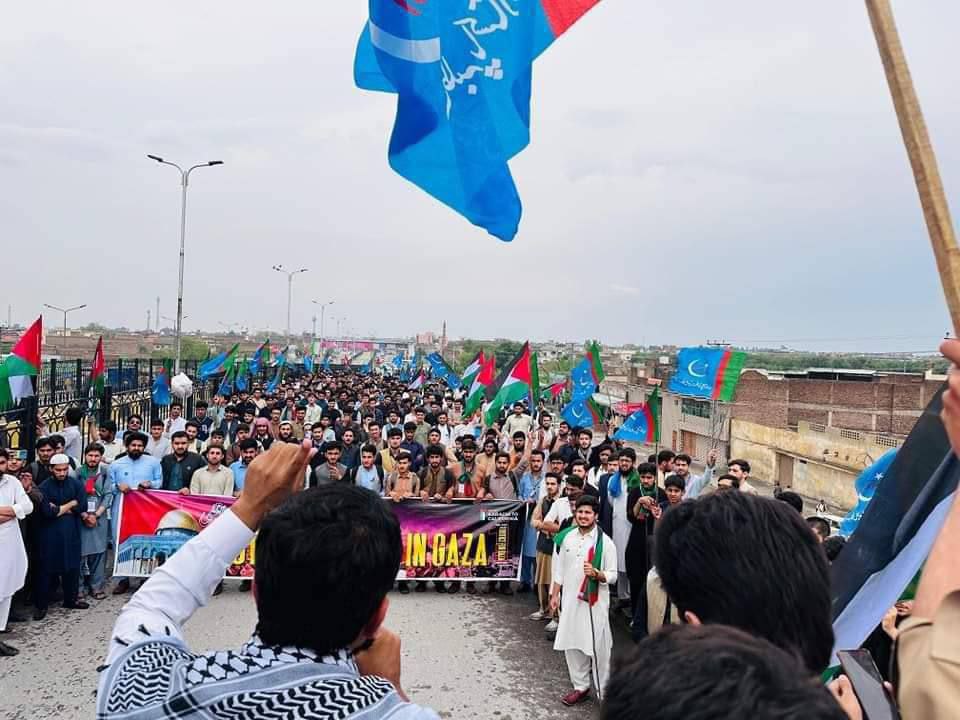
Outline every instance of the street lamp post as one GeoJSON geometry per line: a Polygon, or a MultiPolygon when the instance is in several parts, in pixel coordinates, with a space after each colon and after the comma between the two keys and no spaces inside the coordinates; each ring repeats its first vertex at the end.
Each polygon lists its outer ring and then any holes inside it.
{"type": "Polygon", "coordinates": [[[287,318],[286,332],[288,344],[291,339],[291,317],[292,295],[292,281],[294,276],[298,274],[307,272],[307,268],[302,268],[295,270],[287,270],[281,265],[273,265],[272,269],[283,274],[286,274],[288,278],[288,295],[287,318]]]}
{"type": "Polygon", "coordinates": [[[63,313],[63,336],[66,337],[67,331],[67,314],[73,311],[85,308],[88,305],[84,304],[68,308],[62,308],[50,304],[44,303],[44,307],[58,311],[63,313]]]}
{"type": "Polygon", "coordinates": [[[316,300],[312,300],[312,303],[321,307],[321,312],[320,337],[321,355],[324,350],[324,315],[326,306],[334,305],[334,301],[330,301],[325,303],[321,303],[316,300]]]}
{"type": "Polygon", "coordinates": [[[194,165],[185,170],[176,164],[165,160],[159,156],[147,154],[147,157],[159,163],[169,165],[177,169],[181,176],[182,196],[181,219],[181,230],[179,260],[178,298],[177,305],[175,374],[180,373],[181,355],[181,347],[183,291],[185,248],[185,223],[187,192],[190,172],[201,167],[209,167],[223,164],[223,161],[216,160],[194,165]]]}

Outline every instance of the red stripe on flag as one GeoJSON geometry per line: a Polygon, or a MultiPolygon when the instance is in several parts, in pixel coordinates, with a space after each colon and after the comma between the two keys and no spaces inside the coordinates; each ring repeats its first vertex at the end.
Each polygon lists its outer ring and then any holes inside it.
{"type": "Polygon", "coordinates": [[[724,381],[726,370],[732,354],[730,350],[724,352],[719,365],[714,383],[712,398],[713,400],[719,399],[723,389],[724,381]]]}
{"type": "Polygon", "coordinates": [[[540,0],[555,37],[559,37],[583,15],[599,2],[599,0],[540,0]]]}
{"type": "Polygon", "coordinates": [[[649,444],[655,442],[656,428],[655,424],[657,419],[654,417],[652,409],[648,403],[643,406],[642,408],[647,425],[647,434],[645,440],[645,442],[649,444]]]}

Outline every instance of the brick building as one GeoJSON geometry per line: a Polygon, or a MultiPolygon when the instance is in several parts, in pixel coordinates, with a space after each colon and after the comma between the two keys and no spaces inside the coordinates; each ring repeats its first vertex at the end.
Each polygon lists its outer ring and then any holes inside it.
{"type": "Polygon", "coordinates": [[[802,372],[773,372],[751,369],[743,372],[731,410],[731,417],[774,428],[797,428],[801,420],[825,426],[904,437],[908,434],[923,410],[945,379],[939,375],[912,373],[891,373],[863,370],[832,370],[813,369],[802,372]]]}

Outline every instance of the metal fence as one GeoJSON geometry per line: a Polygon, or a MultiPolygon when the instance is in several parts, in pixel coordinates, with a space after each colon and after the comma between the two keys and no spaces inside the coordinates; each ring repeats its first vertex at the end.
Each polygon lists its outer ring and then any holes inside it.
{"type": "MultiPolygon", "coordinates": [[[[89,394],[90,362],[79,360],[50,360],[43,363],[39,374],[34,381],[35,395],[22,400],[17,407],[0,413],[0,447],[27,450],[31,461],[38,432],[58,432],[64,428],[66,411],[71,407],[89,408],[89,394]]],[[[129,416],[136,414],[143,418],[145,432],[152,417],[166,418],[170,407],[153,404],[152,384],[164,361],[152,359],[117,359],[106,366],[105,391],[95,402],[93,422],[84,422],[83,427],[89,441],[96,425],[112,418],[120,429],[126,428],[129,416]]],[[[193,393],[184,404],[184,416],[192,418],[196,402],[202,400],[211,402],[222,380],[222,374],[203,381],[197,380],[198,361],[181,362],[181,370],[194,379],[193,393]]],[[[262,372],[256,381],[262,382],[266,373],[262,372]]]]}

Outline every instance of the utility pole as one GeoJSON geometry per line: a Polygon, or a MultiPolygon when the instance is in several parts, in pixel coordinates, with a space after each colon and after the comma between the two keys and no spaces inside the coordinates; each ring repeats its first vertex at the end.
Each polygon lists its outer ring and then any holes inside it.
{"type": "Polygon", "coordinates": [[[160,318],[161,320],[160,311],[160,298],[159,294],[156,298],[156,312],[154,316],[156,323],[156,329],[159,333],[160,327],[160,318]]]}
{"type": "Polygon", "coordinates": [[[298,274],[308,272],[306,268],[291,271],[286,269],[281,265],[276,265],[271,268],[282,274],[286,274],[288,278],[288,292],[287,315],[286,333],[288,345],[291,340],[291,318],[292,296],[292,285],[293,277],[298,274]]]}
{"type": "Polygon", "coordinates": [[[148,307],[147,312],[147,332],[149,333],[151,329],[151,311],[148,307]]]}
{"type": "Polygon", "coordinates": [[[315,313],[312,318],[312,323],[313,327],[312,338],[315,340],[317,337],[317,317],[315,313]]]}

